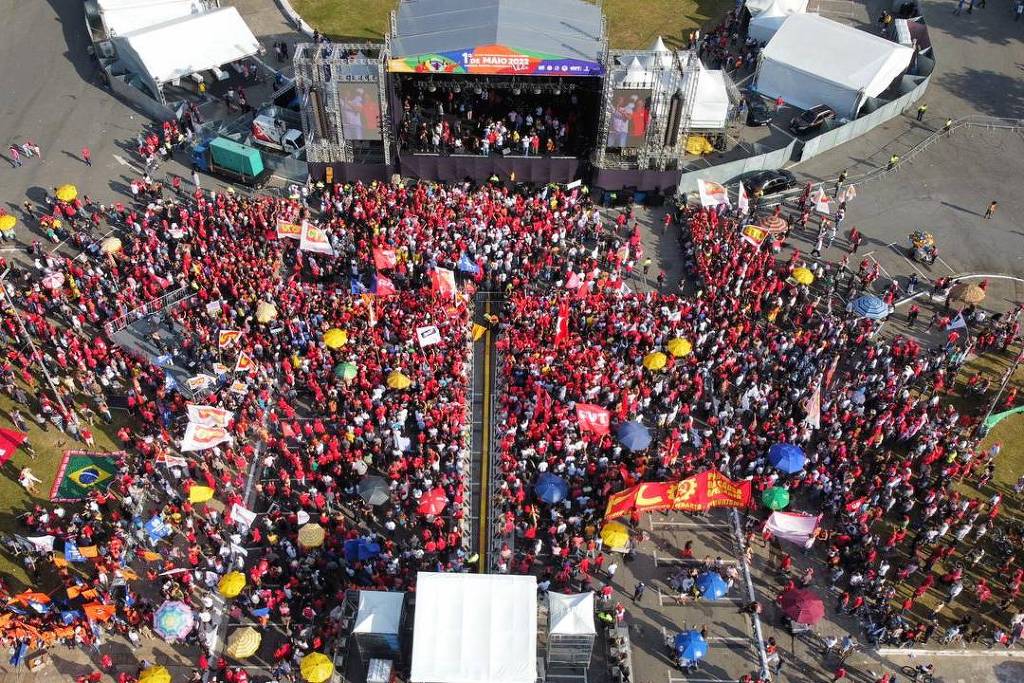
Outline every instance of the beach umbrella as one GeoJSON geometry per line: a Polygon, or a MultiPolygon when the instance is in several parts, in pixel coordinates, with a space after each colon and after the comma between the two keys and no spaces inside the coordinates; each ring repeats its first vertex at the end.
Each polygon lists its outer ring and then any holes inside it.
{"type": "Polygon", "coordinates": [[[392,389],[401,390],[407,389],[411,386],[412,382],[407,376],[402,373],[397,371],[393,371],[388,376],[386,380],[387,386],[392,389]]]}
{"type": "Polygon", "coordinates": [[[230,571],[219,580],[218,589],[221,595],[226,598],[233,598],[239,595],[246,585],[246,575],[238,571],[230,571]]]}
{"type": "Polygon", "coordinates": [[[772,446],[769,450],[768,457],[769,461],[774,467],[787,474],[792,474],[803,469],[806,459],[804,451],[798,446],[794,444],[784,443],[779,443],[772,446]]]}
{"type": "Polygon", "coordinates": [[[139,676],[138,683],[171,683],[171,675],[167,668],[161,665],[154,665],[146,668],[139,676]]]}
{"type": "Polygon", "coordinates": [[[761,226],[764,231],[770,234],[776,234],[784,232],[787,228],[788,224],[781,216],[771,215],[761,220],[761,226]]]}
{"type": "Polygon", "coordinates": [[[358,368],[353,362],[344,362],[335,366],[333,371],[336,378],[341,379],[346,382],[350,381],[356,377],[358,373],[358,368]]]}
{"type": "Polygon", "coordinates": [[[167,601],[161,605],[154,615],[154,631],[166,640],[172,642],[185,638],[193,629],[195,622],[193,611],[188,605],[179,601],[167,601]]]}
{"type": "Polygon", "coordinates": [[[780,487],[772,487],[765,490],[762,494],[761,499],[763,504],[768,508],[772,510],[781,510],[788,506],[790,499],[790,495],[787,489],[780,487]]]}
{"type": "Polygon", "coordinates": [[[538,498],[545,503],[554,504],[565,500],[568,495],[569,489],[568,483],[562,478],[550,472],[546,472],[541,474],[538,478],[534,488],[536,494],[538,498]]]}
{"type": "Polygon", "coordinates": [[[258,305],[256,311],[256,320],[260,323],[265,324],[277,318],[277,310],[273,303],[262,301],[258,305]]]}
{"type": "Polygon", "coordinates": [[[664,368],[667,362],[667,357],[665,353],[655,351],[644,357],[643,362],[644,367],[649,370],[654,371],[660,370],[664,368]]]}
{"type": "Polygon", "coordinates": [[[42,284],[46,289],[55,290],[59,289],[65,283],[65,277],[63,273],[59,272],[55,272],[45,276],[42,280],[42,284]]]}
{"type": "Polygon", "coordinates": [[[262,640],[261,634],[251,626],[247,626],[233,632],[227,641],[226,654],[235,659],[244,659],[253,655],[257,652],[262,640]]]}
{"type": "Polygon", "coordinates": [[[101,252],[104,254],[111,254],[119,252],[122,248],[122,243],[120,239],[116,237],[108,237],[101,242],[101,252]]]}
{"type": "Polygon", "coordinates": [[[369,476],[360,481],[357,487],[358,493],[363,500],[369,505],[374,506],[378,506],[387,502],[390,498],[390,488],[387,482],[381,476],[369,476]]]}
{"type": "Polygon", "coordinates": [[[418,514],[425,515],[439,515],[445,508],[448,502],[447,496],[443,488],[438,487],[427,492],[421,497],[417,510],[418,514]]]}
{"type": "Polygon", "coordinates": [[[10,214],[0,215],[0,231],[6,232],[14,229],[17,223],[16,217],[10,214]]]}
{"type": "Polygon", "coordinates": [[[615,520],[604,525],[600,533],[601,538],[606,549],[625,548],[630,538],[629,529],[623,524],[615,520]]]}
{"type": "Polygon", "coordinates": [[[877,320],[884,318],[889,314],[889,306],[878,297],[870,294],[866,294],[859,297],[849,304],[848,310],[859,317],[877,320]]]}
{"type": "Polygon", "coordinates": [[[728,585],[717,572],[709,571],[699,575],[696,580],[696,584],[700,590],[703,598],[709,600],[717,600],[725,596],[728,590],[728,585]]]}
{"type": "Polygon", "coordinates": [[[324,333],[323,340],[326,346],[331,349],[338,349],[345,345],[348,341],[347,332],[338,328],[331,328],[324,333]]]}
{"type": "Polygon", "coordinates": [[[808,589],[792,589],[783,594],[781,598],[781,606],[783,613],[793,621],[804,625],[815,625],[824,615],[824,606],[822,600],[812,591],[808,589]]]}
{"type": "Polygon", "coordinates": [[[77,197],[78,192],[76,186],[72,184],[65,184],[58,187],[56,191],[56,197],[59,201],[66,202],[74,201],[77,197]]]}
{"type": "Polygon", "coordinates": [[[317,523],[309,523],[304,525],[299,529],[298,536],[298,541],[301,546],[308,549],[316,548],[322,545],[324,542],[326,534],[325,529],[317,523]]]}
{"type": "Polygon", "coordinates": [[[348,562],[365,561],[373,558],[380,554],[381,550],[380,545],[368,541],[362,538],[346,540],[343,549],[345,558],[348,562]]]}
{"type": "Polygon", "coordinates": [[[961,301],[968,304],[977,304],[983,301],[986,297],[986,291],[976,284],[972,284],[961,282],[954,286],[950,291],[950,298],[954,300],[961,301]]]}
{"type": "Polygon", "coordinates": [[[681,659],[694,660],[698,660],[702,658],[707,654],[708,648],[708,644],[699,631],[693,630],[687,630],[677,634],[674,639],[674,646],[677,654],[681,659]]]}
{"type": "Polygon", "coordinates": [[[331,660],[323,654],[318,652],[314,652],[303,657],[300,663],[300,670],[302,677],[309,683],[323,683],[329,679],[334,673],[334,666],[331,660]]]}
{"type": "Polygon", "coordinates": [[[812,284],[815,278],[810,269],[803,267],[799,267],[793,270],[792,276],[793,280],[799,284],[804,285],[808,285],[812,284]]]}
{"type": "Polygon", "coordinates": [[[689,340],[682,338],[676,338],[669,341],[666,346],[669,353],[675,357],[684,357],[688,355],[692,352],[692,344],[689,340]]]}
{"type": "Polygon", "coordinates": [[[621,424],[617,430],[617,436],[621,444],[631,451],[641,451],[647,448],[651,442],[651,438],[649,430],[639,422],[632,421],[621,424]]]}

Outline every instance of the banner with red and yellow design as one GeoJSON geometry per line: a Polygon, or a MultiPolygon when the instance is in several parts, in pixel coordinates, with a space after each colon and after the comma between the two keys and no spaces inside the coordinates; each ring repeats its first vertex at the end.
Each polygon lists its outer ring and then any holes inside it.
{"type": "Polygon", "coordinates": [[[630,513],[635,510],[642,512],[666,510],[699,511],[717,507],[743,507],[749,504],[751,496],[751,484],[750,480],[737,483],[715,470],[710,470],[678,482],[639,483],[611,496],[606,509],[605,520],[612,520],[630,513]]]}

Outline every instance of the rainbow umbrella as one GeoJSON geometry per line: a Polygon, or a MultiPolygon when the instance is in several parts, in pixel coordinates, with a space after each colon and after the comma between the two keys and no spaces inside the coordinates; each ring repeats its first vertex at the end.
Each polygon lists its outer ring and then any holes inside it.
{"type": "Polygon", "coordinates": [[[195,624],[193,610],[183,602],[177,601],[169,601],[162,604],[154,615],[154,631],[166,640],[170,642],[181,640],[191,632],[195,624]]]}

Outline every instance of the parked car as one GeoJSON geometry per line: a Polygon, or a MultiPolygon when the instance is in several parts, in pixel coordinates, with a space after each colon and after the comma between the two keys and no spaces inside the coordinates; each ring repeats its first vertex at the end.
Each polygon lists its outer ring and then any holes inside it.
{"type": "Polygon", "coordinates": [[[795,187],[797,183],[795,176],[787,170],[780,169],[755,172],[745,176],[741,176],[738,180],[742,181],[745,188],[751,195],[757,194],[768,195],[784,191],[795,187]]]}
{"type": "Polygon", "coordinates": [[[790,127],[791,131],[797,134],[803,134],[814,131],[821,127],[825,123],[835,118],[836,112],[826,105],[817,105],[805,111],[798,116],[793,118],[790,123],[790,127]]]}
{"type": "Polygon", "coordinates": [[[255,117],[251,125],[251,134],[253,143],[285,154],[290,154],[300,151],[304,146],[304,138],[301,130],[290,128],[284,120],[274,118],[268,115],[260,114],[255,117]]]}
{"type": "Polygon", "coordinates": [[[766,126],[772,124],[773,113],[761,97],[752,97],[748,104],[748,108],[746,122],[747,126],[766,126]]]}

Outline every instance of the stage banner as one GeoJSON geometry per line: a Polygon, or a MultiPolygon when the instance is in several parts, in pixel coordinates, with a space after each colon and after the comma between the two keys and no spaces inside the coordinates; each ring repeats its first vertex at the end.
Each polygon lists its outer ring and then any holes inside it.
{"type": "Polygon", "coordinates": [[[72,502],[85,499],[92,490],[106,491],[113,482],[117,472],[117,459],[124,455],[124,451],[109,453],[102,453],[73,450],[65,451],[50,491],[50,500],[56,502],[72,502]]]}
{"type": "Polygon", "coordinates": [[[522,50],[499,44],[488,44],[471,48],[393,58],[388,61],[388,71],[392,73],[512,75],[519,76],[531,75],[548,76],[599,76],[604,73],[601,64],[595,61],[564,58],[553,54],[522,50]]]}
{"type": "Polygon", "coordinates": [[[606,508],[605,521],[612,520],[634,511],[649,512],[664,510],[700,511],[718,507],[744,507],[749,503],[751,495],[751,481],[736,483],[716,470],[710,470],[678,482],[643,483],[628,488],[610,497],[606,508]]]}

